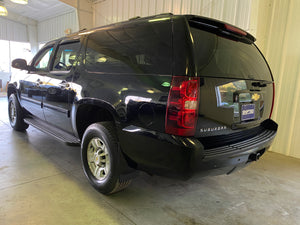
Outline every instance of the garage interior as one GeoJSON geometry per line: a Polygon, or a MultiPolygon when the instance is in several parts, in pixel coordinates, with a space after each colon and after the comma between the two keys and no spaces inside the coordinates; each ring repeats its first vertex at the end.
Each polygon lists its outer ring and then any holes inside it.
{"type": "Polygon", "coordinates": [[[296,118],[300,111],[300,45],[299,36],[300,2],[296,0],[283,1],[279,0],[92,0],[29,0],[27,5],[16,4],[9,0],[1,0],[0,5],[7,9],[8,14],[0,17],[0,130],[0,224],[163,224],[300,224],[300,129],[300,121],[296,118]],[[232,174],[213,177],[194,177],[186,182],[140,173],[128,189],[110,196],[101,195],[88,183],[81,168],[80,147],[68,146],[31,127],[24,133],[12,131],[8,120],[6,88],[10,75],[16,71],[9,66],[14,58],[25,58],[29,62],[32,57],[44,43],[82,29],[95,27],[122,21],[138,16],[142,17],[169,12],[176,14],[194,14],[222,20],[242,28],[256,37],[258,46],[265,56],[272,70],[275,82],[275,107],[271,118],[279,124],[278,134],[270,150],[258,161],[243,169],[232,174]]]}

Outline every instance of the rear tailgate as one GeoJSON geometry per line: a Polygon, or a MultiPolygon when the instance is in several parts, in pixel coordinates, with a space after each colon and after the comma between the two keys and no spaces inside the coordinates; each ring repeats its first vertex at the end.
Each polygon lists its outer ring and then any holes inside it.
{"type": "MultiPolygon", "coordinates": [[[[254,43],[255,39],[250,35],[244,31],[230,25],[226,25],[218,21],[206,20],[200,17],[188,18],[192,38],[195,63],[195,71],[197,76],[200,77],[200,94],[199,115],[195,137],[202,137],[219,136],[229,135],[229,137],[238,132],[245,133],[244,138],[247,138],[247,133],[253,136],[255,133],[260,132],[259,125],[270,117],[273,101],[273,79],[267,63],[263,56],[254,43]]],[[[234,135],[239,139],[243,135],[234,135]]]]}

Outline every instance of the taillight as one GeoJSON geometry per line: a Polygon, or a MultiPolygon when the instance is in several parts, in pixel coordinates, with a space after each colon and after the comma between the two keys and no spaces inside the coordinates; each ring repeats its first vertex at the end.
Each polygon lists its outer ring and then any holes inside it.
{"type": "Polygon", "coordinates": [[[199,78],[192,78],[184,76],[173,76],[171,87],[169,93],[166,116],[165,129],[166,133],[182,136],[193,136],[195,133],[196,125],[198,116],[199,100],[199,78]]]}
{"type": "Polygon", "coordinates": [[[274,105],[275,95],[275,84],[273,81],[273,91],[272,104],[270,113],[269,118],[270,120],[273,112],[274,105]]]}

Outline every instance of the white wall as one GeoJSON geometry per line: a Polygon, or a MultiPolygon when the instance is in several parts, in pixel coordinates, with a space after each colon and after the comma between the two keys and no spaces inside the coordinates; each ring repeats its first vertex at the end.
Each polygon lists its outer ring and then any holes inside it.
{"type": "Polygon", "coordinates": [[[108,0],[94,4],[94,26],[100,26],[116,22],[127,20],[132,17],[141,16],[141,17],[170,12],[176,14],[193,14],[205,16],[225,21],[238,26],[246,30],[250,30],[249,21],[250,23],[251,5],[251,0],[241,0],[243,1],[235,0],[108,0]]]}
{"type": "Polygon", "coordinates": [[[79,29],[77,11],[75,10],[72,12],[68,13],[52,18],[42,21],[38,23],[38,42],[45,42],[58,38],[65,36],[65,35],[64,31],[67,29],[71,29],[71,32],[77,32],[79,29]]]}
{"type": "Polygon", "coordinates": [[[271,67],[274,77],[276,85],[275,92],[275,107],[272,118],[279,123],[279,127],[278,134],[272,147],[272,151],[295,157],[300,158],[300,97],[300,32],[299,28],[300,24],[300,0],[294,0],[282,1],[280,0],[256,0],[257,8],[257,30],[258,44],[265,55],[271,67]]]}
{"type": "Polygon", "coordinates": [[[3,40],[7,40],[23,42],[28,42],[27,28],[25,24],[23,24],[7,19],[3,17],[0,17],[0,39],[3,40]]]}

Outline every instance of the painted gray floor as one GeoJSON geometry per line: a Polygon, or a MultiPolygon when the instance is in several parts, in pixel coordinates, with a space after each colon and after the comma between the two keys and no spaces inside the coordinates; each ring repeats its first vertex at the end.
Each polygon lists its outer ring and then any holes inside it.
{"type": "Polygon", "coordinates": [[[8,123],[6,98],[0,98],[0,225],[45,224],[86,224],[122,224],[157,225],[228,224],[239,224],[243,225],[250,224],[278,224],[291,225],[300,224],[300,160],[269,152],[259,161],[242,170],[228,176],[221,176],[205,178],[193,178],[186,182],[179,181],[148,175],[143,173],[124,191],[108,197],[100,194],[91,187],[85,178],[80,165],[80,147],[69,147],[33,128],[29,128],[26,133],[13,132],[8,123]]]}

